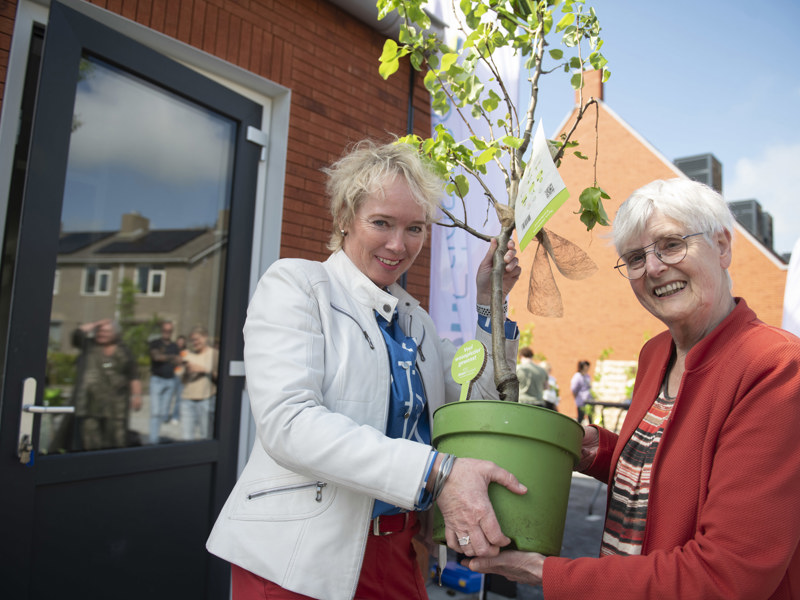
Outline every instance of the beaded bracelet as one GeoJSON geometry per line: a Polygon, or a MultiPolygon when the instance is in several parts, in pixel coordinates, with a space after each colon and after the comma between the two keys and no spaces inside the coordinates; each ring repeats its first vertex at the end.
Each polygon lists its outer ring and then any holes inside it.
{"type": "MultiPolygon", "coordinates": [[[[476,304],[476,309],[479,316],[487,318],[491,316],[491,307],[487,305],[476,304]]],[[[505,316],[508,310],[508,303],[506,300],[503,305],[503,310],[505,316]]]]}

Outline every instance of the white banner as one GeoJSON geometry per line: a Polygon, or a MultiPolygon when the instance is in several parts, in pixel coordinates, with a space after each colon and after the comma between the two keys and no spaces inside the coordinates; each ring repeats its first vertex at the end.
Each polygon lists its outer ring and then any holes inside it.
{"type": "MultiPolygon", "coordinates": [[[[488,244],[461,229],[434,225],[432,231],[430,298],[430,313],[440,335],[459,344],[474,337],[477,318],[475,307],[475,275],[479,264],[487,252],[488,244]]],[[[466,216],[468,224],[475,229],[491,235],[498,235],[500,227],[493,209],[489,209],[481,188],[475,180],[470,177],[470,191],[466,200],[468,212],[466,216]]],[[[451,0],[439,0],[430,3],[427,8],[447,25],[448,42],[452,45],[463,45],[463,36],[455,42],[455,36],[459,34],[456,20],[452,12],[451,0]]],[[[496,58],[495,62],[505,70],[502,74],[507,89],[516,103],[518,95],[520,60],[510,52],[505,56],[496,58]]],[[[460,116],[452,109],[443,117],[433,114],[432,127],[443,124],[457,141],[468,139],[470,134],[460,116]]],[[[499,200],[506,202],[505,182],[499,170],[488,164],[489,172],[484,180],[499,200]]],[[[462,207],[460,198],[452,196],[443,200],[443,205],[458,218],[462,218],[462,207]]],[[[476,134],[489,138],[488,129],[483,122],[473,118],[472,127],[476,134]]],[[[479,76],[488,88],[490,76],[486,70],[479,68],[479,76]]]]}
{"type": "Polygon", "coordinates": [[[800,238],[795,243],[792,252],[788,268],[783,307],[783,313],[782,328],[800,336],[800,238]]]}

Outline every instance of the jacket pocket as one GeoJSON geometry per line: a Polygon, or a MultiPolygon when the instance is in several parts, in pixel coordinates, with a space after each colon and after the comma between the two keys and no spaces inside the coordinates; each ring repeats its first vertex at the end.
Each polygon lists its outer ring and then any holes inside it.
{"type": "Polygon", "coordinates": [[[333,501],[336,487],[324,482],[292,476],[259,480],[242,485],[238,491],[234,509],[231,514],[231,519],[270,521],[285,521],[313,517],[325,511],[333,501]]]}

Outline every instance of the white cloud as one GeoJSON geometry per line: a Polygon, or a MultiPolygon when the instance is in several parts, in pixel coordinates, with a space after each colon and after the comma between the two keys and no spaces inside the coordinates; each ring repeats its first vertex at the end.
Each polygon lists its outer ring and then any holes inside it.
{"type": "Polygon", "coordinates": [[[800,206],[798,206],[798,194],[800,190],[800,144],[772,146],[757,156],[739,159],[734,166],[733,174],[725,184],[725,196],[728,201],[747,199],[757,199],[764,210],[770,213],[773,219],[774,250],[779,253],[791,252],[795,242],[800,236],[800,206]]]}
{"type": "Polygon", "coordinates": [[[96,167],[111,164],[126,165],[159,180],[177,182],[220,179],[226,177],[230,165],[232,134],[231,122],[220,118],[189,102],[179,99],[136,79],[96,64],[80,87],[76,100],[75,115],[77,126],[74,132],[70,150],[70,164],[74,167],[96,167]]]}

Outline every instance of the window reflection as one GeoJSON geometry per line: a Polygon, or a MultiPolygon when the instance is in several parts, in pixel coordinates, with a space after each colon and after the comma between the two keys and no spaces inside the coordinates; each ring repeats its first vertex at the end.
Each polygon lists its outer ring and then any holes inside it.
{"type": "Polygon", "coordinates": [[[43,416],[40,449],[52,453],[163,443],[213,437],[220,318],[236,123],[93,57],[82,60],[72,127],[57,263],[58,278],[53,297],[45,402],[51,405],[74,405],[75,416],[43,416]]]}

